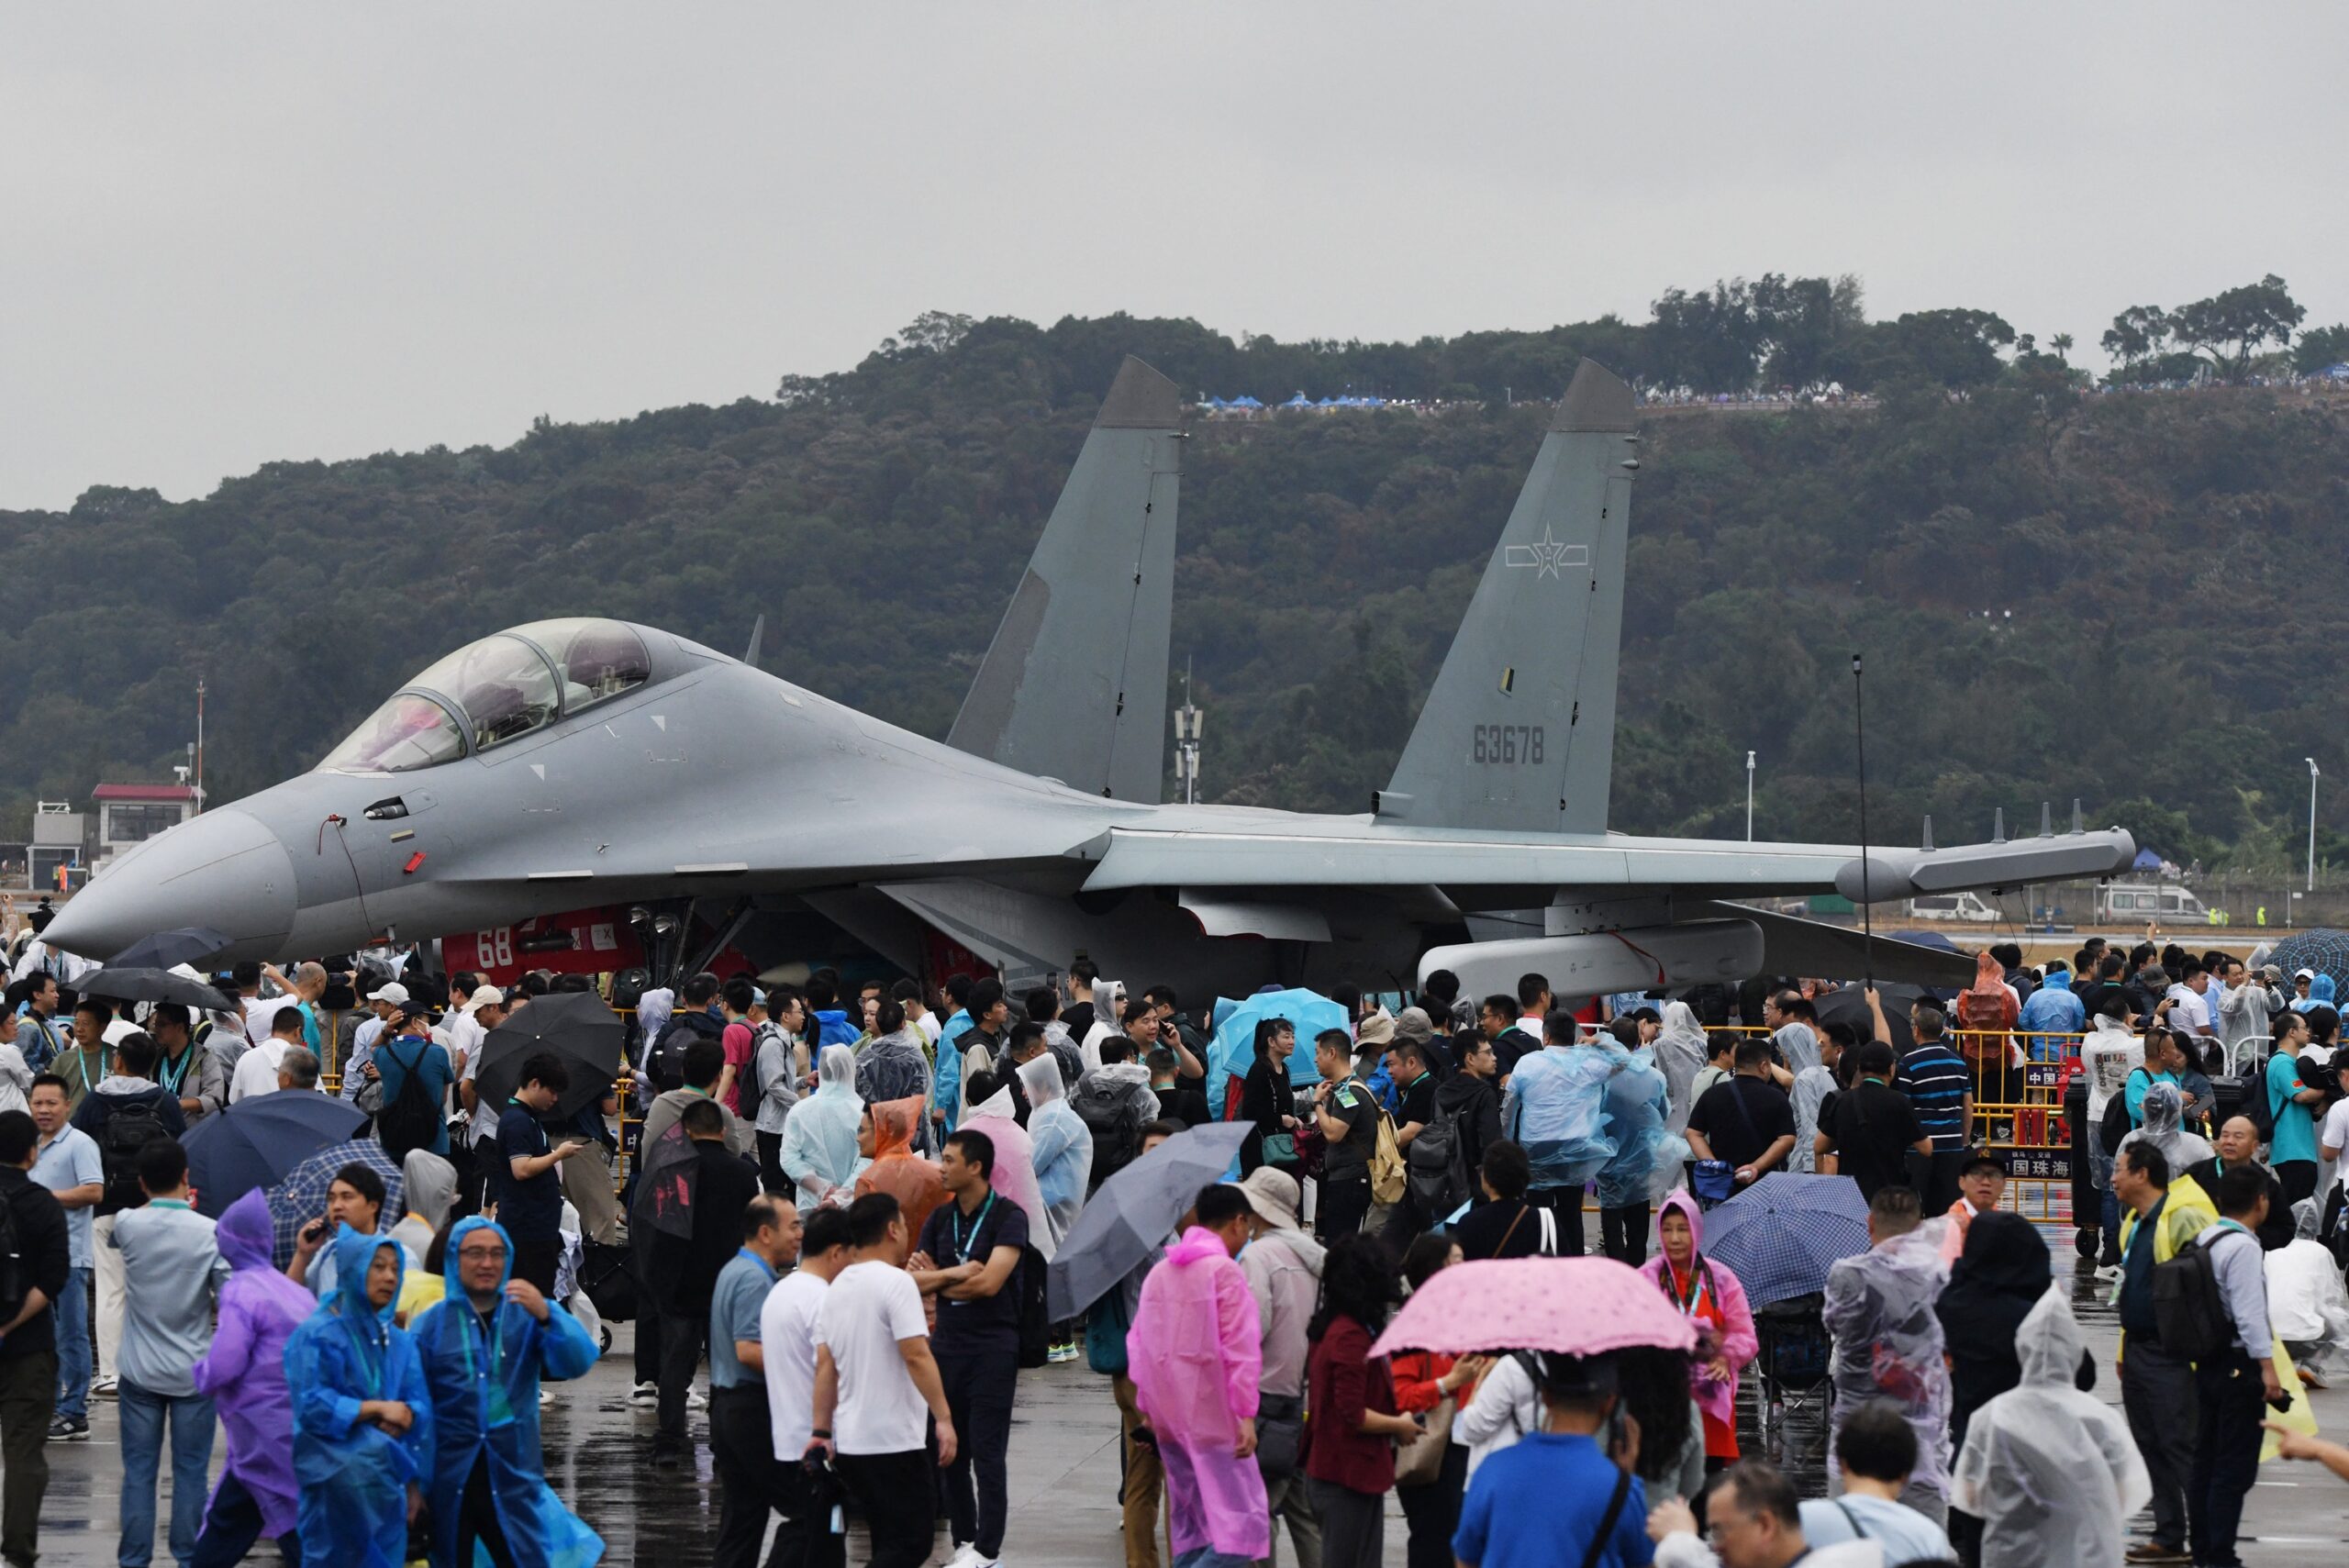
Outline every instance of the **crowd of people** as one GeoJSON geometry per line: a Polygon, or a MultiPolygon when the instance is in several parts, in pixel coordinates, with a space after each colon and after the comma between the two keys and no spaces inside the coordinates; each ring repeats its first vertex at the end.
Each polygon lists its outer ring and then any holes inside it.
{"type": "Polygon", "coordinates": [[[1407,1006],[1337,988],[1303,1073],[1296,1025],[1269,1016],[1219,1049],[1165,985],[1133,994],[1077,962],[1064,984],[1010,997],[995,979],[771,986],[707,974],[631,995],[628,1054],[615,1083],[575,1095],[562,1059],[531,1056],[502,1106],[475,1092],[488,1036],[514,1013],[593,982],[538,973],[506,992],[465,974],[246,965],[221,977],[235,1011],[146,1004],[131,1018],[31,968],[0,1006],[0,1190],[17,1238],[0,1299],[0,1557],[35,1561],[45,1442],[84,1440],[93,1396],[117,1402],[122,1458],[119,1562],[150,1561],[166,1432],[173,1473],[166,1547],[181,1564],[235,1562],[267,1535],[288,1560],[585,1564],[602,1544],[545,1482],[538,1411],[602,1355],[596,1285],[626,1278],[635,1326],[632,1403],[655,1412],[649,1459],[685,1464],[700,1409],[720,1500],[718,1567],[842,1563],[854,1516],[884,1568],[929,1562],[942,1521],[956,1568],[1001,1561],[1019,1370],[1082,1359],[1115,1404],[1127,1568],[1297,1560],[1301,1568],[1381,1563],[1392,1495],[1413,1564],[1779,1564],[1872,1542],[1887,1562],[2229,1563],[2267,1417],[2285,1420],[2287,1456],[2332,1461],[2289,1396],[2321,1382],[2349,1336],[2334,1162],[2348,1145],[2327,976],[2267,974],[2224,956],[2089,950],[2038,972],[1994,948],[1965,991],[1907,1002],[1815,980],[1560,999],[1542,975],[1479,999],[1439,972],[1407,1006]],[[1832,1345],[1830,1496],[1799,1500],[1792,1479],[1741,1450],[1737,1412],[1760,1342],[1744,1281],[1705,1248],[1710,1212],[1778,1172],[1850,1176],[1866,1205],[1868,1246],[1828,1272],[1819,1318],[1832,1345]],[[1576,1256],[1593,1249],[1631,1268],[1695,1330],[1695,1351],[1374,1353],[1397,1303],[1466,1261],[1576,1256]],[[373,1129],[293,1231],[258,1189],[206,1218],[189,1188],[186,1129],[256,1096],[332,1085],[373,1129]],[[2064,1062],[2086,1080],[2096,1201],[2081,1208],[2081,1272],[2103,1274],[2123,1329],[2119,1411],[2086,1392],[2099,1377],[2042,1231],[2008,1205],[2005,1144],[2050,1132],[2057,1103],[2020,1092],[2028,1063],[2064,1062]],[[1237,1160],[1105,1295],[1065,1321],[1048,1310],[1047,1271],[1102,1185],[1194,1126],[1238,1124],[1237,1160]],[[2150,1500],[2152,1534],[2131,1544],[2125,1521],[2150,1500]],[[2218,1084],[2256,1091],[2226,1118],[2218,1084]],[[206,1493],[217,1428],[228,1464],[206,1493]]]}

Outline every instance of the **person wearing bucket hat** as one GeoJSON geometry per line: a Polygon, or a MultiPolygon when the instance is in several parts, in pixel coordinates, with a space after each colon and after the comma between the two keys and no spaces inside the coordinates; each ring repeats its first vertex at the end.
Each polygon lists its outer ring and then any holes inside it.
{"type": "Polygon", "coordinates": [[[1238,1186],[1251,1212],[1252,1240],[1237,1260],[1260,1312],[1262,1364],[1257,1420],[1258,1461],[1273,1524],[1286,1524],[1297,1561],[1313,1563],[1320,1559],[1320,1528],[1297,1464],[1303,1431],[1305,1385],[1309,1351],[1308,1329],[1319,1298],[1325,1248],[1301,1227],[1298,1214],[1301,1192],[1295,1176],[1267,1164],[1252,1172],[1238,1186]]]}

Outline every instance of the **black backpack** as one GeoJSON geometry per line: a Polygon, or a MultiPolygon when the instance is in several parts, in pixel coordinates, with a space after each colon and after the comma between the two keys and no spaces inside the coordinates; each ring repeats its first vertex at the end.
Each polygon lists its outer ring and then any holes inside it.
{"type": "Polygon", "coordinates": [[[2209,1243],[2232,1227],[2223,1222],[2210,1228],[2181,1249],[2167,1262],[2156,1263],[2152,1272],[2153,1304],[2160,1344],[2165,1355],[2198,1362],[2221,1353],[2236,1337],[2208,1250],[2209,1243]]]}
{"type": "MultiPolygon", "coordinates": [[[[426,1052],[440,1049],[433,1040],[423,1040],[413,1061],[391,1057],[404,1066],[403,1083],[397,1095],[376,1114],[375,1124],[378,1140],[395,1162],[416,1148],[429,1147],[442,1125],[440,1105],[427,1090],[420,1069],[426,1052]]],[[[391,1042],[377,1047],[378,1057],[391,1055],[391,1042]]]]}
{"type": "Polygon", "coordinates": [[[158,1114],[159,1096],[113,1103],[98,1139],[105,1185],[102,1212],[110,1213],[142,1206],[146,1196],[139,1176],[139,1157],[150,1143],[172,1137],[158,1114]]]}
{"type": "Polygon", "coordinates": [[[1469,1199],[1471,1191],[1465,1152],[1457,1114],[1439,1111],[1413,1140],[1406,1154],[1408,1190],[1421,1215],[1432,1220],[1444,1219],[1469,1199]]]}
{"type": "Polygon", "coordinates": [[[1130,1084],[1096,1080],[1090,1086],[1080,1084],[1074,1108],[1093,1138],[1093,1155],[1088,1186],[1094,1188],[1130,1162],[1139,1151],[1142,1118],[1133,1101],[1130,1084]]]}
{"type": "Polygon", "coordinates": [[[701,1039],[720,1039],[721,1030],[707,1014],[698,1010],[680,1010],[674,1013],[657,1036],[647,1056],[647,1071],[652,1079],[657,1092],[668,1092],[685,1087],[684,1057],[687,1049],[701,1039]]]}
{"type": "Polygon", "coordinates": [[[2111,1095],[2102,1114],[2099,1126],[2099,1143],[2107,1157],[2117,1156],[2121,1144],[2132,1128],[2126,1101],[2126,1084],[2111,1095]]]}

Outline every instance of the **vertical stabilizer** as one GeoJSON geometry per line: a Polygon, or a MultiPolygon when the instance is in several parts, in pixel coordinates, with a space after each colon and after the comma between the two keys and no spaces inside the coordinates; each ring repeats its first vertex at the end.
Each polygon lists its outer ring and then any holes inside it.
{"type": "Polygon", "coordinates": [[[1525,484],[1377,810],[1381,816],[1427,826],[1598,833],[1607,826],[1631,477],[1637,469],[1632,394],[1624,381],[1585,360],[1559,406],[1525,484]]]}
{"type": "Polygon", "coordinates": [[[950,745],[1031,774],[1052,777],[1088,793],[1153,804],[1162,798],[1174,561],[1180,470],[1181,395],[1174,383],[1136,358],[1127,358],[1109,391],[952,730],[950,745]]]}

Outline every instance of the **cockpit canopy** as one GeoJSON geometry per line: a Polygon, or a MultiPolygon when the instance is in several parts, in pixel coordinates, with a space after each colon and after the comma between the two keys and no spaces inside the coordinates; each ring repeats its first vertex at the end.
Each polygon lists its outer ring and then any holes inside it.
{"type": "Polygon", "coordinates": [[[319,772],[397,773],[425,768],[498,746],[652,681],[652,662],[640,632],[618,621],[574,617],[530,623],[481,639],[433,663],[378,708],[318,765],[319,772]]]}

